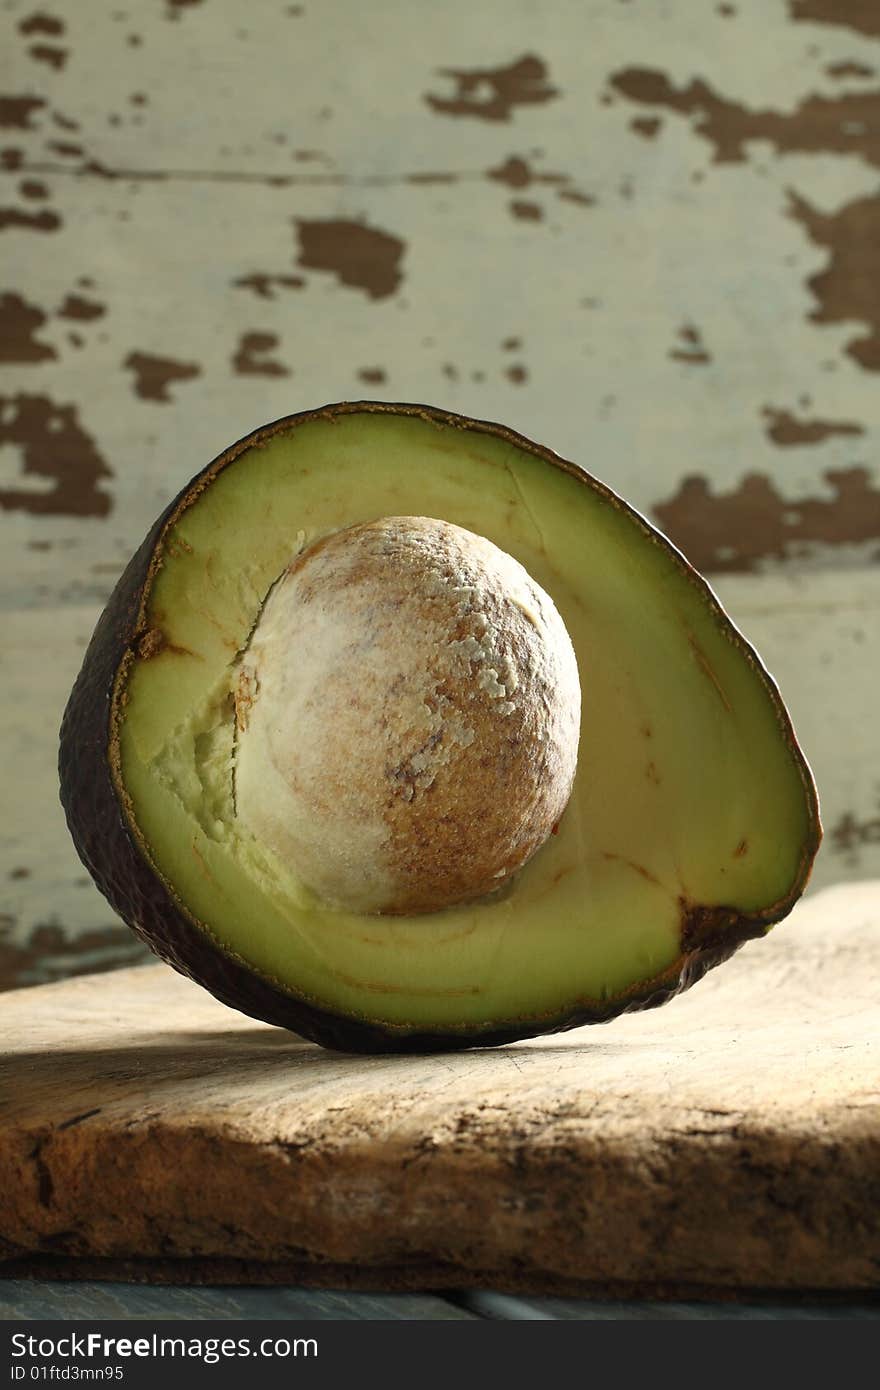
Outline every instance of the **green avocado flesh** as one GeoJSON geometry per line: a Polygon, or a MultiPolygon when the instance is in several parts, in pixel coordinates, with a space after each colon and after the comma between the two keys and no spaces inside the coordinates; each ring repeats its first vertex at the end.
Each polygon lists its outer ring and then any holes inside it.
{"type": "Polygon", "coordinates": [[[164,533],[143,619],[154,636],[122,671],[115,694],[119,748],[116,782],[141,845],[173,895],[216,946],[291,995],[338,1014],[393,1029],[477,1033],[494,1024],[565,1017],[586,1003],[613,1000],[662,975],[682,957],[682,927],[689,909],[719,906],[759,919],[798,891],[815,829],[808,774],[766,674],[703,584],[664,541],[613,495],[508,438],[419,416],[356,410],[334,417],[312,417],[243,452],[196,492],[164,533]],[[299,550],[330,531],[375,518],[410,514],[444,519],[481,534],[516,558],[552,597],[572,637],[584,696],[578,769],[573,792],[557,830],[499,896],[434,913],[387,917],[331,911],[237,823],[233,794],[235,665],[274,582],[299,550]]]}

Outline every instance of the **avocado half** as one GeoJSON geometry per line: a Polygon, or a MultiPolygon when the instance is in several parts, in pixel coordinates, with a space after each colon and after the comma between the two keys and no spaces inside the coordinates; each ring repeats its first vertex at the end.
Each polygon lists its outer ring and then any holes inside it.
{"type": "Polygon", "coordinates": [[[497,1044],[610,1019],[623,1011],[662,1004],[786,915],[804,889],[821,836],[816,790],[777,687],[703,580],[669,541],[611,490],[577,466],[508,429],[417,404],[342,403],[276,420],[230,447],[185,487],[156,523],[127,567],[97,625],[64,715],[60,748],[61,797],[78,853],[116,912],[169,964],[243,1012],[342,1051],[428,1051],[497,1044]],[[232,773],[235,731],[229,679],[273,585],[297,550],[352,523],[408,514],[441,518],[484,536],[519,561],[555,602],[575,646],[583,694],[579,760],[571,798],[556,830],[504,891],[476,902],[415,916],[364,915],[330,909],[236,822],[232,773]]]}

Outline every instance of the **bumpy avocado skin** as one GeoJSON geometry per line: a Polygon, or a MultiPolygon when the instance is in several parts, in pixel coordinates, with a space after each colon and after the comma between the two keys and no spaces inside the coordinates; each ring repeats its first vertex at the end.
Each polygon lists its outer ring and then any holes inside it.
{"type": "MultiPolygon", "coordinates": [[[[501,426],[456,416],[428,407],[357,402],[282,418],[235,443],[198,474],[164,511],[124,571],[96,627],[63,716],[59,753],[60,796],[75,847],[96,885],[122,919],[164,961],[239,1012],[292,1031],[327,1048],[350,1053],[427,1053],[493,1046],[606,1021],[628,1011],[660,1006],[698,981],[711,968],[726,961],[745,941],[764,935],[773,924],[786,916],[804,889],[822,835],[816,794],[812,787],[811,838],[803,848],[802,871],[787,898],[752,918],[728,909],[681,905],[681,954],[672,968],[612,1000],[583,1001],[560,1016],[519,1019],[508,1025],[439,1032],[397,1028],[334,1013],[295,996],[215,944],[166,885],[137,842],[113,776],[113,695],[120,672],[146,633],[143,598],[150,581],[157,546],[170,523],[217,474],[244,451],[308,420],[361,411],[416,415],[441,423],[496,433],[535,452],[535,445],[501,426]]],[[[793,751],[809,774],[778,692],[767,676],[793,751]]],[[[580,470],[542,449],[546,462],[581,476],[580,470]]],[[[615,504],[629,510],[618,497],[615,504]]]]}

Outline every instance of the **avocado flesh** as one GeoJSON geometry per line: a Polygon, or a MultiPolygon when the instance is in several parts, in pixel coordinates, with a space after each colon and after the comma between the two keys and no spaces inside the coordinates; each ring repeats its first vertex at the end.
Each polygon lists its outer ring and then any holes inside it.
{"type": "Polygon", "coordinates": [[[767,675],[702,584],[666,542],[612,495],[508,437],[417,414],[352,409],[346,414],[310,417],[227,463],[180,511],[159,542],[161,564],[146,595],[146,637],[117,682],[118,790],[143,851],[179,902],[215,946],[288,993],[332,1013],[398,1032],[478,1034],[521,1022],[531,1030],[638,992],[676,967],[685,952],[683,933],[703,908],[768,923],[787,911],[804,881],[817,837],[816,807],[808,773],[767,675]],[[575,646],[584,690],[579,766],[572,797],[558,829],[504,895],[428,916],[382,918],[330,911],[236,824],[233,791],[234,724],[229,699],[236,664],[269,590],[296,550],[331,530],[384,515],[433,515],[484,535],[521,562],[554,599],[575,646]]]}

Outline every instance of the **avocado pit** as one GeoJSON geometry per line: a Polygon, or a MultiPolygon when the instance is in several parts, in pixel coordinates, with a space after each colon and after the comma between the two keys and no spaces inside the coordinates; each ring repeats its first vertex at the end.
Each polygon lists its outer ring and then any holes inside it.
{"type": "Polygon", "coordinates": [[[235,809],[240,826],[272,851],[329,907],[361,913],[406,914],[434,912],[499,890],[546,841],[569,800],[577,763],[581,695],[575,651],[555,604],[517,561],[484,537],[442,520],[405,515],[350,526],[319,539],[291,562],[270,592],[235,674],[235,809]]]}

